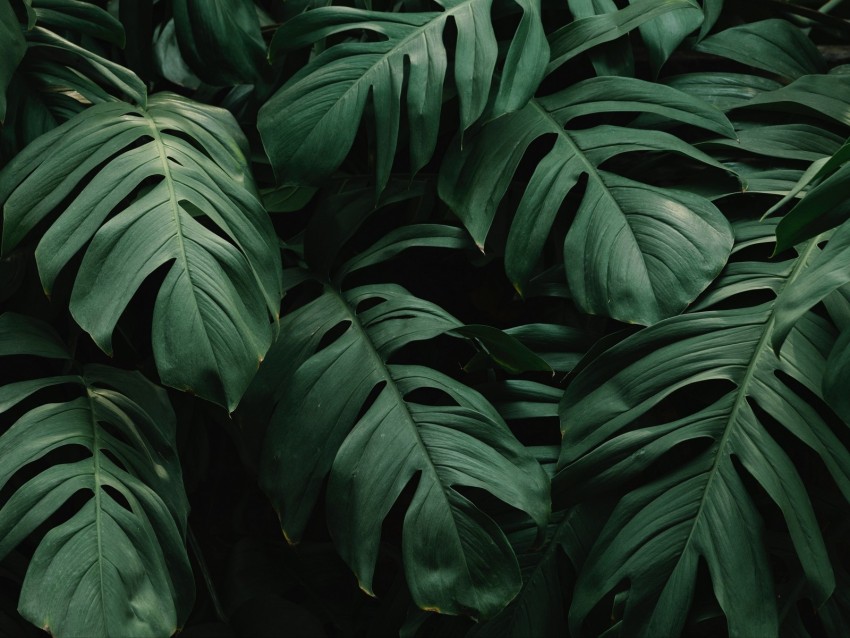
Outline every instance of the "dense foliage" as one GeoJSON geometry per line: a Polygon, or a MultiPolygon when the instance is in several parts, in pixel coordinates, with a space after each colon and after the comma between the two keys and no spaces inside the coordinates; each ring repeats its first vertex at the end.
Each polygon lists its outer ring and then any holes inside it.
{"type": "Polygon", "coordinates": [[[801,0],[340,0],[0,0],[0,357],[0,634],[19,636],[293,636],[840,636],[850,627],[850,393],[850,64],[850,3],[801,0]]]}

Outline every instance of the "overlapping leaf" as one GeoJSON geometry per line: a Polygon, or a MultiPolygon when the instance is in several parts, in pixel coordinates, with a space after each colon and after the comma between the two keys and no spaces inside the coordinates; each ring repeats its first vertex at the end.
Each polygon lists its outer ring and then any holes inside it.
{"type": "MultiPolygon", "coordinates": [[[[502,609],[521,588],[520,570],[510,544],[497,524],[459,488],[481,488],[532,519],[534,526],[543,527],[548,517],[548,480],[541,467],[513,435],[496,410],[479,393],[434,368],[396,362],[404,347],[449,333],[457,336],[465,329],[460,322],[437,305],[417,297],[396,284],[368,284],[346,289],[301,269],[285,272],[292,287],[312,279],[322,285],[318,296],[285,315],[281,321],[282,338],[275,343],[251,388],[243,413],[250,428],[255,414],[274,409],[259,453],[260,482],[277,511],[287,540],[299,541],[327,476],[327,521],[337,549],[355,573],[362,589],[371,593],[384,520],[407,486],[412,486],[412,501],[405,507],[402,546],[405,575],[415,603],[430,611],[486,617],[502,609]]],[[[460,248],[469,246],[462,229],[433,224],[404,225],[334,268],[335,282],[410,248],[460,248]]],[[[314,221],[328,230],[326,250],[318,251],[312,243],[321,239],[313,224],[305,235],[305,250],[321,272],[329,269],[343,246],[373,209],[371,189],[356,188],[329,203],[348,202],[341,210],[335,224],[319,214],[314,221]]],[[[471,326],[469,336],[508,358],[508,365],[546,364],[519,342],[495,330],[471,326]]],[[[406,202],[402,192],[387,191],[389,202],[406,202]]]]}
{"type": "MultiPolygon", "coordinates": [[[[762,536],[762,518],[747,480],[753,479],[780,510],[804,574],[805,588],[796,595],[809,598],[817,608],[830,597],[836,582],[809,493],[776,428],[780,428],[822,462],[846,498],[850,497],[850,453],[833,431],[833,425],[822,402],[821,383],[825,362],[836,336],[832,324],[810,313],[796,322],[780,357],[770,345],[776,326],[775,302],[726,310],[705,310],[669,319],[625,339],[588,366],[568,388],[561,407],[564,439],[558,480],[576,490],[620,494],[621,499],[593,547],[578,580],[569,619],[576,636],[591,609],[609,593],[628,583],[620,630],[624,635],[677,635],[683,628],[694,593],[699,562],[707,564],[715,597],[726,615],[730,635],[777,635],[779,620],[768,551],[762,536]],[[686,388],[698,394],[701,382],[721,380],[732,386],[706,407],[687,411],[668,423],[653,416],[652,409],[675,392],[686,388]],[[670,466],[657,465],[668,453],[686,444],[700,445],[696,454],[670,466]],[[662,473],[651,479],[643,478],[652,465],[662,473]]],[[[779,264],[741,261],[731,265],[706,298],[703,308],[754,290],[767,289],[779,294],[799,276],[809,255],[805,252],[798,259],[779,264]]],[[[772,225],[741,224],[742,246],[771,240],[772,225]]]]}
{"type": "MultiPolygon", "coordinates": [[[[635,0],[621,10],[615,10],[615,4],[606,0],[571,0],[569,4],[576,20],[553,32],[549,37],[551,49],[551,60],[547,68],[547,74],[578,55],[606,43],[620,39],[633,29],[670,14],[701,14],[698,6],[691,0],[635,0]]],[[[621,39],[619,43],[595,49],[590,54],[598,75],[631,75],[632,66],[630,49],[621,39]]],[[[659,40],[659,46],[664,46],[659,40]]]]}
{"type": "Polygon", "coordinates": [[[123,46],[125,37],[121,23],[105,10],[95,5],[77,0],[33,0],[24,4],[27,12],[27,24],[18,24],[14,14],[3,17],[3,29],[13,29],[25,35],[26,55],[11,79],[6,96],[8,100],[8,111],[0,139],[3,151],[11,156],[36,138],[90,105],[126,97],[139,104],[145,104],[147,93],[145,83],[130,70],[103,56],[98,46],[84,47],[79,44],[83,37],[93,38],[109,45],[123,46]]]}
{"type": "Polygon", "coordinates": [[[273,229],[258,200],[246,164],[243,138],[233,118],[223,110],[194,103],[172,94],[158,94],[145,109],[120,102],[95,105],[33,143],[0,173],[0,198],[4,209],[3,250],[6,254],[52,212],[60,212],[38,243],[36,257],[43,286],[49,293],[60,270],[89,242],[74,284],[70,308],[75,319],[107,353],[116,323],[142,282],[161,266],[168,267],[153,310],[153,349],[162,382],[192,392],[233,409],[273,339],[269,316],[276,316],[281,293],[280,264],[273,229]]]}
{"type": "Polygon", "coordinates": [[[288,375],[275,379],[278,401],[263,447],[260,481],[279,513],[283,530],[291,541],[299,539],[325,476],[330,472],[327,498],[329,526],[339,551],[354,570],[363,589],[370,593],[383,520],[406,485],[419,475],[418,484],[405,518],[403,545],[405,569],[413,597],[419,606],[452,614],[492,615],[507,603],[520,588],[520,574],[509,543],[493,521],[455,488],[463,485],[484,489],[543,524],[547,515],[545,476],[493,409],[479,394],[432,368],[386,363],[390,356],[411,342],[432,338],[460,326],[458,322],[439,308],[394,285],[369,285],[340,293],[327,285],[319,298],[284,318],[281,330],[290,337],[274,347],[268,359],[290,362],[288,375]],[[451,397],[451,405],[426,405],[407,398],[412,392],[428,388],[451,397]],[[332,331],[341,329],[341,335],[327,345],[332,331]]]}
{"type": "Polygon", "coordinates": [[[482,115],[490,94],[494,92],[493,116],[521,108],[538,87],[550,53],[540,19],[540,0],[516,0],[523,13],[507,52],[497,90],[493,90],[498,47],[491,20],[491,0],[447,0],[441,3],[445,11],[424,13],[382,13],[342,7],[320,7],[290,20],[275,35],[271,48],[272,54],[308,45],[333,34],[362,30],[383,36],[379,41],[344,42],[327,49],[291,78],[260,110],[258,124],[265,148],[280,181],[317,184],[341,164],[351,148],[367,101],[371,97],[374,113],[377,185],[379,191],[386,185],[395,156],[400,125],[402,92],[406,84],[407,115],[411,128],[410,146],[411,168],[414,173],[428,163],[437,142],[448,56],[443,40],[446,24],[452,19],[458,31],[454,59],[454,77],[460,102],[461,128],[466,129],[482,115]]]}
{"type": "Polygon", "coordinates": [[[483,246],[497,209],[530,145],[539,138],[555,137],[554,146],[536,166],[521,199],[508,236],[505,257],[506,272],[519,291],[529,280],[561,204],[582,176],[587,176],[587,188],[564,246],[564,262],[571,291],[579,307],[586,312],[610,316],[623,321],[650,324],[680,311],[708,285],[724,265],[733,241],[727,221],[710,202],[694,194],[644,185],[600,168],[604,162],[623,153],[648,150],[678,153],[715,166],[720,165],[698,150],[667,132],[601,125],[589,129],[569,128],[570,121],[586,114],[618,111],[651,113],[727,135],[733,135],[731,125],[718,109],[676,90],[628,78],[603,77],[586,80],[550,97],[532,99],[523,109],[485,124],[475,135],[454,144],[440,171],[440,195],[462,219],[478,246],[483,246]]]}
{"type": "MultiPolygon", "coordinates": [[[[185,548],[188,507],[174,442],[175,418],[164,392],[138,374],[91,364],[80,374],[23,381],[0,387],[0,412],[4,412],[38,392],[57,385],[77,389],[80,397],[60,403],[46,403],[27,412],[0,436],[0,452],[4,460],[0,475],[0,486],[17,485],[0,510],[0,556],[4,556],[42,525],[50,526],[31,559],[18,606],[25,619],[57,636],[120,635],[170,636],[185,622],[194,601],[194,582],[185,548]],[[87,497],[68,520],[56,520],[56,513],[78,493],[87,497]],[[30,478],[18,481],[19,472],[31,472],[35,466],[41,469],[30,478]],[[53,454],[64,452],[64,461],[44,462],[53,454]]],[[[55,356],[56,338],[29,318],[30,332],[20,342],[16,353],[55,356]]],[[[22,318],[7,314],[0,317],[0,340],[21,334],[7,332],[22,318]]]]}

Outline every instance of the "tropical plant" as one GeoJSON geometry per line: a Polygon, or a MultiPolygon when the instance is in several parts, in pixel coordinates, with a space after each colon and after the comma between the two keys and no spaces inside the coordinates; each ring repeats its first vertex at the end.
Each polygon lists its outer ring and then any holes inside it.
{"type": "Polygon", "coordinates": [[[515,0],[280,2],[271,0],[0,0],[0,459],[0,632],[17,636],[381,636],[839,636],[850,623],[850,563],[843,539],[850,526],[850,238],[850,9],[845,2],[696,0],[515,0]]]}

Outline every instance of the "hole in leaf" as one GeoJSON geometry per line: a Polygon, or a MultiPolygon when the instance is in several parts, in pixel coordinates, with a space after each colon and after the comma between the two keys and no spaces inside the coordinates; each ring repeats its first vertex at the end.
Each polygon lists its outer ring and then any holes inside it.
{"type": "Polygon", "coordinates": [[[351,325],[351,320],[342,320],[324,333],[317,347],[316,351],[319,352],[327,348],[335,342],[348,330],[351,325]]]}

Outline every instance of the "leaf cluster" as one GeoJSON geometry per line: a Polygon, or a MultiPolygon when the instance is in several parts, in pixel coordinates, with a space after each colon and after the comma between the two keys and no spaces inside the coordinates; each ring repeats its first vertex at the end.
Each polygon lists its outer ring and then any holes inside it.
{"type": "Polygon", "coordinates": [[[280,636],[838,636],[850,621],[850,563],[843,538],[850,526],[850,401],[844,384],[850,365],[850,11],[844,2],[696,0],[341,0],[0,0],[0,578],[0,632],[24,636],[280,636]]]}

